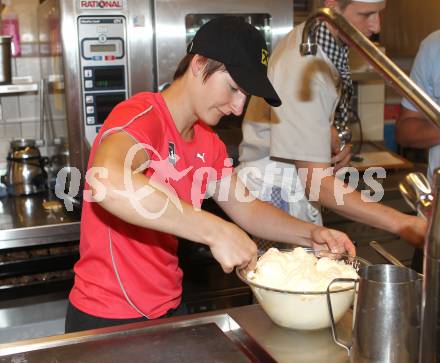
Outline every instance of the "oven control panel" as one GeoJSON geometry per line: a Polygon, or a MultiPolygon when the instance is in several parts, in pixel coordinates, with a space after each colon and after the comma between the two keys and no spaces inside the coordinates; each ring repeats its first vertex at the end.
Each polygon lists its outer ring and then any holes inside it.
{"type": "Polygon", "coordinates": [[[85,136],[89,144],[92,144],[103,123],[114,106],[127,98],[129,93],[128,84],[128,63],[126,45],[126,21],[125,16],[79,16],[78,21],[78,27],[80,58],[82,102],[85,136]]]}

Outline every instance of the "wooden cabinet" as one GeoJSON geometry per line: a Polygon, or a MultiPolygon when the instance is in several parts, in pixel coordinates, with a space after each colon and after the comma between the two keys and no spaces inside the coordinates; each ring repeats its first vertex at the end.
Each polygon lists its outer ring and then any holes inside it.
{"type": "Polygon", "coordinates": [[[413,57],[417,52],[420,42],[430,33],[435,30],[440,29],[440,0],[427,0],[423,1],[409,0],[387,0],[387,5],[382,17],[382,30],[380,36],[380,43],[386,47],[387,54],[400,57],[413,57]]]}

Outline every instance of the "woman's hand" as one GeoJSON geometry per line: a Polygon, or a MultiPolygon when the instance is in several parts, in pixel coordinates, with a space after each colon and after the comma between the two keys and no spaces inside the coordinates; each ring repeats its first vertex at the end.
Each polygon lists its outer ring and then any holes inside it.
{"type": "Polygon", "coordinates": [[[344,233],[336,230],[318,226],[312,230],[312,245],[314,249],[328,249],[332,252],[337,253],[347,253],[351,255],[356,255],[356,250],[354,245],[347,235],[344,233]]]}
{"type": "Polygon", "coordinates": [[[232,272],[235,266],[236,266],[250,270],[254,270],[256,266],[257,256],[257,246],[249,237],[245,232],[233,223],[226,222],[221,224],[216,233],[214,233],[212,241],[209,245],[214,258],[219,262],[224,272],[228,273],[232,272]]]}

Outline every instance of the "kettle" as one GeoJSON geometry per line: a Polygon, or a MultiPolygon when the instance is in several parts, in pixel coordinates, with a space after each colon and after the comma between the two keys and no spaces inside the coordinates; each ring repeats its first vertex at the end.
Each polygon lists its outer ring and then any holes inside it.
{"type": "Polygon", "coordinates": [[[7,159],[7,174],[1,177],[1,181],[6,185],[8,194],[15,196],[24,195],[28,195],[46,191],[47,178],[47,174],[44,168],[46,163],[46,158],[42,158],[39,150],[34,139],[19,139],[11,141],[7,159]]]}

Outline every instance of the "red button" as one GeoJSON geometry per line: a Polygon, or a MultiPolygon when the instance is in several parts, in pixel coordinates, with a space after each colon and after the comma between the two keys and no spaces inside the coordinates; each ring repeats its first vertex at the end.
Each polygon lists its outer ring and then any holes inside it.
{"type": "Polygon", "coordinates": [[[113,55],[106,55],[105,58],[105,60],[114,60],[117,58],[113,55]]]}

